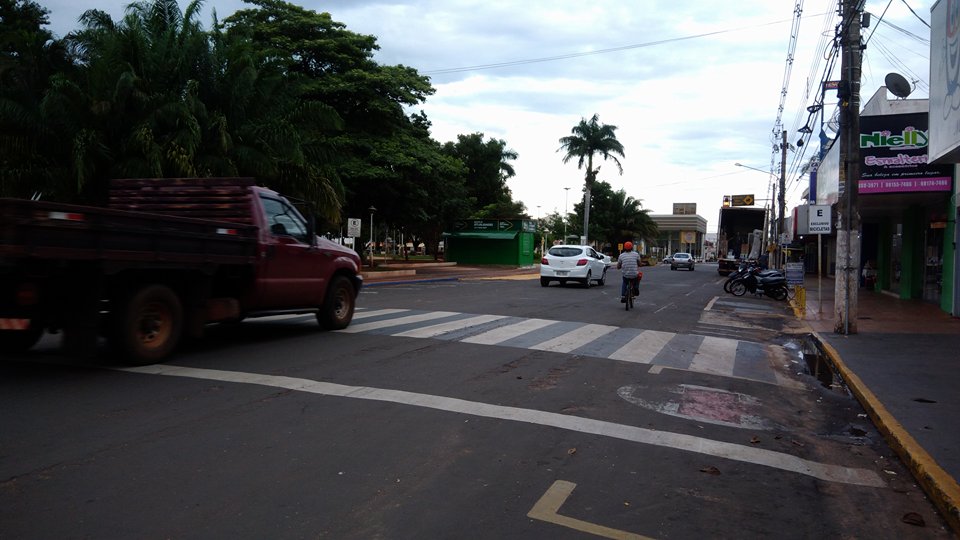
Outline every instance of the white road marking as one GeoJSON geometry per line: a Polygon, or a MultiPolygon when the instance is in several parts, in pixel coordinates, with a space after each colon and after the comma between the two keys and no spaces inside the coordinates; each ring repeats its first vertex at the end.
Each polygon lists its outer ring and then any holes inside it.
{"type": "Polygon", "coordinates": [[[683,434],[667,432],[562,414],[469,401],[446,397],[380,388],[350,386],[299,378],[251,373],[194,368],[160,364],[148,366],[114,369],[134,373],[162,375],[267,386],[328,396],[343,397],[395,403],[475,416],[528,423],[675,449],[779,469],[832,482],[872,487],[884,487],[884,481],[872,470],[851,468],[815,462],[787,454],[755,447],[750,447],[683,434]]]}
{"type": "Polygon", "coordinates": [[[353,317],[353,320],[357,320],[378,316],[399,313],[409,311],[408,309],[397,309],[391,308],[389,309],[383,309],[368,311],[356,311],[353,317]]]}
{"type": "Polygon", "coordinates": [[[639,363],[650,363],[656,356],[676,334],[652,330],[646,330],[609,356],[609,358],[617,360],[639,363]]]}
{"type": "Polygon", "coordinates": [[[689,367],[690,370],[724,375],[733,373],[734,366],[738,344],[737,340],[706,336],[698,349],[689,367]]]}
{"type": "Polygon", "coordinates": [[[591,342],[617,329],[617,327],[604,325],[591,324],[587,324],[581,327],[528,348],[538,350],[567,353],[591,342]]]}
{"type": "Polygon", "coordinates": [[[391,334],[396,337],[432,338],[450,332],[505,318],[507,316],[491,315],[481,315],[464,319],[432,325],[395,334],[391,334]]]}
{"type": "Polygon", "coordinates": [[[558,321],[539,319],[527,319],[516,324],[498,328],[461,340],[460,342],[489,345],[494,345],[530,332],[556,323],[558,321]]]}
{"type": "Polygon", "coordinates": [[[436,311],[379,321],[358,324],[349,326],[347,328],[337,331],[343,333],[356,333],[406,324],[421,322],[459,314],[455,312],[436,311]]]}

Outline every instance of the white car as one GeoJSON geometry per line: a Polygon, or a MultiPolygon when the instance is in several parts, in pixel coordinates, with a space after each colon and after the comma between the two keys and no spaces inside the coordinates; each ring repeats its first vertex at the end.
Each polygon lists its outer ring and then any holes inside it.
{"type": "Polygon", "coordinates": [[[562,286],[568,281],[577,281],[589,288],[594,281],[599,285],[604,285],[607,265],[603,256],[589,246],[567,245],[557,245],[551,247],[542,258],[540,269],[540,282],[542,287],[547,287],[551,281],[559,281],[562,286]]]}

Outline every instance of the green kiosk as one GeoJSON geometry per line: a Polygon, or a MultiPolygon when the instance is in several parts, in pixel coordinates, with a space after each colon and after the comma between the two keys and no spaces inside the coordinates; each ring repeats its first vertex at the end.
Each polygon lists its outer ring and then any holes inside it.
{"type": "Polygon", "coordinates": [[[456,220],[453,232],[444,233],[445,260],[465,264],[489,264],[527,266],[534,263],[534,240],[537,229],[535,220],[479,219],[456,220]]]}

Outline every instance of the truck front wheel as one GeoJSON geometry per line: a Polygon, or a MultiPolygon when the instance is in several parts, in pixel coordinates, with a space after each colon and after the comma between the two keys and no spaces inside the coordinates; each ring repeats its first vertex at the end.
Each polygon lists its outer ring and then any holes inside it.
{"type": "Polygon", "coordinates": [[[324,303],[316,315],[318,323],[322,328],[330,330],[339,330],[347,327],[351,321],[354,313],[356,295],[353,287],[349,280],[342,276],[335,276],[325,296],[324,303]]]}
{"type": "Polygon", "coordinates": [[[181,302],[176,294],[168,287],[161,285],[150,285],[143,288],[127,299],[116,319],[116,326],[113,337],[115,344],[123,356],[126,363],[132,365],[146,365],[160,361],[173,351],[180,339],[183,325],[183,314],[181,302]]]}

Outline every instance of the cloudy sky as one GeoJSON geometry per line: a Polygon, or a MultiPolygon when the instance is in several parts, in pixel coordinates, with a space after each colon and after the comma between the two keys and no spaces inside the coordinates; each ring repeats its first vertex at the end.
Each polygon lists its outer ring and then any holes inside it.
{"type": "MultiPolygon", "coordinates": [[[[376,36],[380,47],[375,59],[382,64],[404,64],[430,77],[437,92],[420,107],[433,123],[433,137],[442,143],[475,131],[504,141],[519,154],[509,187],[533,217],[570,210],[582,195],[583,172],[573,162],[563,165],[558,140],[582,119],[598,113],[601,123],[617,126],[616,135],[625,147],[622,176],[613,162],[602,163],[598,178],[638,199],[654,214],[671,214],[673,203],[694,203],[713,233],[723,195],[754,194],[757,199],[768,199],[771,167],[779,174],[781,157],[773,151],[783,129],[788,131],[787,207],[799,203],[804,186],[796,171],[816,150],[816,136],[805,146],[795,147],[823,79],[839,79],[839,59],[830,77],[826,73],[832,38],[839,22],[835,0],[689,0],[679,1],[631,0],[586,2],[563,0],[424,0],[420,1],[354,0],[327,1],[303,0],[295,3],[317,12],[326,11],[352,31],[376,36]],[[796,23],[797,4],[803,16],[796,23]],[[761,171],[735,166],[738,162],[761,171]],[[794,28],[796,47],[790,49],[794,28]]],[[[927,98],[929,86],[929,28],[920,19],[928,22],[933,0],[866,0],[865,11],[873,13],[873,23],[862,32],[868,41],[863,64],[862,98],[865,103],[883,83],[886,73],[898,72],[914,83],[912,98],[927,98]]],[[[100,8],[119,20],[128,1],[120,0],[38,0],[50,13],[50,29],[61,37],[75,28],[83,9],[100,8]]],[[[221,19],[245,6],[238,0],[206,0],[202,23],[209,26],[213,9],[221,19]]],[[[835,92],[826,93],[827,120],[836,107],[835,92]]],[[[819,133],[820,118],[810,124],[819,133]]]]}

